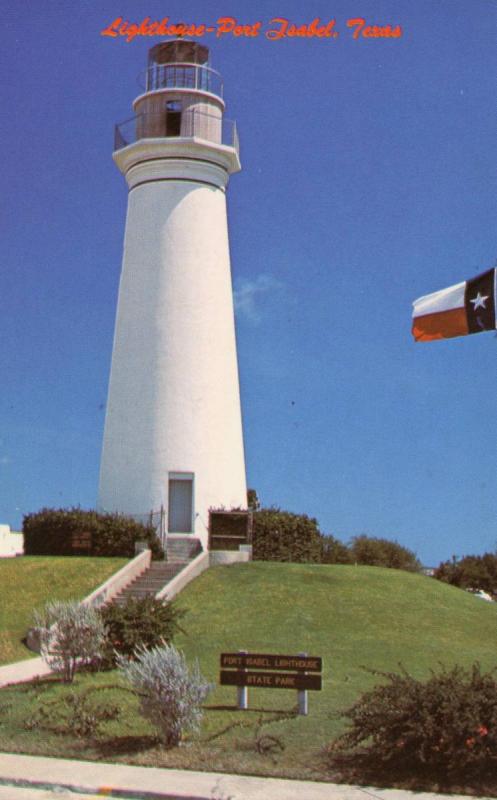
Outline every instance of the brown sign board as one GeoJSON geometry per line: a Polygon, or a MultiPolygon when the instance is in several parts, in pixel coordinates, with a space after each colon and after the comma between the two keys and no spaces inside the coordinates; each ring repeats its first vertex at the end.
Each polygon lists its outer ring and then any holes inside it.
{"type": "Polygon", "coordinates": [[[307,672],[322,672],[322,659],[319,657],[286,655],[260,654],[222,653],[220,657],[220,665],[222,668],[243,669],[261,669],[286,670],[290,671],[301,670],[307,672]]]}
{"type": "Polygon", "coordinates": [[[71,539],[71,546],[73,550],[79,549],[82,550],[90,550],[92,546],[92,536],[91,532],[81,531],[83,532],[73,532],[71,539]]]}
{"type": "Polygon", "coordinates": [[[220,685],[255,687],[262,688],[275,688],[299,690],[321,690],[321,675],[309,675],[301,673],[289,673],[237,671],[229,671],[221,670],[220,675],[220,685]]]}

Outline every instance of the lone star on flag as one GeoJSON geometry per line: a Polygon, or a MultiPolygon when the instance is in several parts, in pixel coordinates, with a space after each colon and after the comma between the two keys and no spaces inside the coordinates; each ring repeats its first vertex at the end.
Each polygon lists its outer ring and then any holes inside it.
{"type": "Polygon", "coordinates": [[[489,296],[483,296],[478,292],[477,296],[475,298],[471,299],[470,298],[470,302],[474,304],[474,306],[473,310],[476,311],[477,308],[486,308],[485,301],[489,299],[489,296]]]}

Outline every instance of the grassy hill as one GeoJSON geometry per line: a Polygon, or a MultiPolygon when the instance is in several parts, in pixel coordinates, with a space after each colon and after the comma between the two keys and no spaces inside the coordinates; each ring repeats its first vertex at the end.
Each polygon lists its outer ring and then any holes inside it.
{"type": "MultiPolygon", "coordinates": [[[[321,748],[344,728],[337,712],[352,703],[361,693],[382,679],[361,670],[362,665],[375,670],[396,671],[400,662],[417,677],[425,676],[440,663],[469,665],[478,659],[486,670],[496,665],[497,605],[488,604],[462,591],[421,575],[369,567],[253,563],[209,569],[180,594],[176,604],[188,611],[182,623],[186,631],[176,641],[191,662],[197,658],[204,676],[217,684],[220,652],[243,650],[289,654],[304,651],[324,659],[324,683],[322,692],[309,692],[309,717],[295,717],[296,691],[249,689],[249,712],[236,711],[236,688],[217,686],[208,698],[200,736],[169,752],[158,746],[147,723],[139,717],[136,697],[108,686],[117,683],[115,674],[79,675],[74,688],[78,691],[98,690],[98,702],[104,702],[106,696],[122,706],[121,720],[109,724],[102,736],[92,742],[42,731],[25,731],[24,720],[32,711],[35,694],[14,688],[2,691],[2,699],[11,706],[11,716],[0,732],[0,746],[14,751],[114,760],[149,765],[295,777],[330,778],[320,756],[321,748]]],[[[61,696],[69,688],[53,684],[44,686],[41,703],[61,696]]]]}
{"type": "Polygon", "coordinates": [[[0,583],[1,591],[0,614],[0,665],[34,656],[21,642],[32,622],[33,609],[42,607],[47,600],[52,599],[66,600],[83,598],[125,564],[128,559],[120,558],[52,557],[34,556],[24,556],[20,558],[0,559],[0,583]]]}
{"type": "Polygon", "coordinates": [[[355,693],[353,686],[362,687],[365,679],[360,665],[381,670],[395,669],[399,661],[417,677],[422,677],[439,662],[469,664],[478,659],[485,668],[497,664],[497,605],[489,604],[461,590],[421,575],[373,567],[278,564],[256,562],[251,564],[212,568],[182,591],[177,603],[188,611],[184,623],[188,635],[177,641],[189,657],[198,657],[203,668],[211,675],[216,671],[219,651],[240,649],[281,652],[308,651],[311,655],[323,655],[327,689],[339,686],[342,698],[345,683],[351,684],[346,694],[352,699],[355,693]]]}
{"type": "MultiPolygon", "coordinates": [[[[363,671],[362,666],[381,671],[397,671],[400,661],[414,676],[422,678],[440,663],[470,665],[477,659],[485,669],[497,665],[497,606],[485,602],[463,591],[422,575],[371,567],[278,564],[256,563],[211,569],[185,589],[178,600],[179,606],[189,610],[183,624],[188,633],[178,643],[190,659],[198,658],[202,670],[212,681],[218,678],[219,653],[244,649],[254,652],[295,653],[303,651],[323,658],[323,691],[309,693],[309,717],[269,726],[265,732],[285,731],[285,762],[306,765],[310,755],[342,729],[341,719],[332,716],[336,711],[350,704],[365,690],[381,680],[363,671]]],[[[253,709],[290,709],[295,703],[295,691],[249,689],[253,709]]],[[[209,700],[212,706],[234,703],[236,689],[219,686],[209,700]]]]}

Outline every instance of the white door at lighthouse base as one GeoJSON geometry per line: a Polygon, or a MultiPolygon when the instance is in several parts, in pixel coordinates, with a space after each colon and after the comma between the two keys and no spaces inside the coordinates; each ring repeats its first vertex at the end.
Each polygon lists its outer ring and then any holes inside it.
{"type": "Polygon", "coordinates": [[[168,533],[192,533],[194,529],[193,504],[193,473],[181,473],[174,472],[169,473],[168,492],[168,533]]]}

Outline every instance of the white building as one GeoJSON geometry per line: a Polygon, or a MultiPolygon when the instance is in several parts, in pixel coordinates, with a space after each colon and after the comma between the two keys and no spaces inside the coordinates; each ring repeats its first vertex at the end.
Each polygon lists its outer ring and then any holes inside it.
{"type": "Polygon", "coordinates": [[[24,538],[22,533],[12,533],[8,524],[0,524],[0,558],[9,557],[14,557],[18,555],[22,555],[24,551],[24,538]]]}
{"type": "Polygon", "coordinates": [[[226,210],[226,188],[231,174],[240,170],[236,128],[225,120],[221,77],[208,66],[208,48],[192,41],[176,40],[156,45],[150,50],[145,92],[134,101],[135,118],[116,128],[115,162],[127,181],[129,194],[121,275],[101,465],[99,509],[137,515],[165,508],[168,535],[195,536],[206,546],[209,508],[247,508],[246,486],[226,210]]]}

